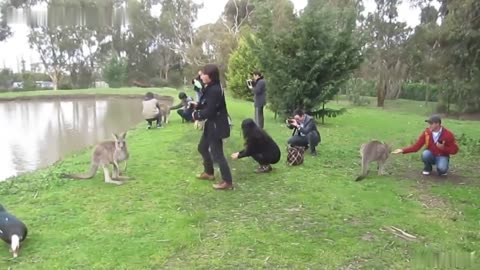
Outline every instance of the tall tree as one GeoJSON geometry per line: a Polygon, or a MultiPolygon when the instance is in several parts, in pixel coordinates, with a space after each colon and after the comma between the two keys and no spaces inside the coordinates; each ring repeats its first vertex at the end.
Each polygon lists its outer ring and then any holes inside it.
{"type": "Polygon", "coordinates": [[[269,100],[277,110],[286,113],[290,112],[297,108],[302,108],[308,111],[312,111],[332,99],[338,91],[340,86],[354,69],[358,67],[361,61],[360,49],[361,45],[355,34],[356,10],[353,5],[343,9],[326,1],[322,5],[306,9],[299,18],[291,21],[292,28],[277,32],[271,30],[275,22],[272,17],[272,13],[266,11],[261,13],[263,17],[256,37],[258,40],[256,50],[260,63],[265,70],[266,77],[269,81],[269,100]]]}

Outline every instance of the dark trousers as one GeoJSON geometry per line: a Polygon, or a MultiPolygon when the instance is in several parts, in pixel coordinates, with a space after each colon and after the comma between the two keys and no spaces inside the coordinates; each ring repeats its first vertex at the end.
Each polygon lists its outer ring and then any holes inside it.
{"type": "Polygon", "coordinates": [[[262,106],[260,107],[255,107],[255,121],[258,126],[263,129],[264,127],[264,114],[263,110],[265,108],[262,106]]]}
{"type": "Polygon", "coordinates": [[[277,163],[279,160],[279,155],[274,155],[262,153],[256,153],[258,154],[253,154],[251,157],[257,162],[261,165],[264,166],[277,163]]]}
{"type": "Polygon", "coordinates": [[[219,166],[222,178],[222,180],[228,183],[232,183],[232,177],[230,169],[227,161],[224,155],[223,147],[223,143],[222,139],[216,139],[208,138],[205,131],[200,140],[198,147],[198,152],[202,155],[204,168],[204,172],[210,175],[214,175],[214,169],[213,162],[216,162],[219,166]]]}
{"type": "Polygon", "coordinates": [[[149,126],[151,126],[153,121],[156,121],[156,123],[159,127],[161,125],[162,121],[162,116],[159,112],[154,118],[146,119],[146,122],[147,120],[149,126]]]}
{"type": "Polygon", "coordinates": [[[291,137],[288,141],[288,144],[294,146],[301,146],[305,147],[309,146],[311,151],[315,151],[316,146],[316,142],[315,144],[314,141],[316,138],[317,134],[313,132],[312,132],[304,136],[296,135],[291,137]]]}
{"type": "Polygon", "coordinates": [[[183,120],[187,122],[191,122],[193,121],[192,118],[192,111],[188,110],[179,109],[178,111],[177,109],[177,112],[183,120]]]}

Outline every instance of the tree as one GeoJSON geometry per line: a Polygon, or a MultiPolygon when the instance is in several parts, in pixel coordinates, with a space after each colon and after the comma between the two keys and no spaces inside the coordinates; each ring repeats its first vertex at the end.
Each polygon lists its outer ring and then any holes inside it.
{"type": "Polygon", "coordinates": [[[359,65],[362,59],[360,52],[361,45],[355,34],[356,10],[354,6],[342,8],[328,2],[313,8],[306,9],[300,17],[291,22],[292,27],[279,32],[271,31],[273,24],[271,12],[265,12],[259,31],[256,36],[258,45],[254,47],[260,63],[265,70],[266,76],[270,84],[268,97],[274,108],[283,113],[289,113],[298,108],[302,108],[308,111],[314,111],[333,98],[338,91],[340,86],[359,65]]]}
{"type": "Polygon", "coordinates": [[[44,26],[34,29],[32,29],[29,35],[29,43],[31,48],[36,49],[40,56],[41,61],[54,86],[54,90],[57,90],[59,82],[67,66],[67,53],[62,43],[64,40],[68,40],[70,38],[64,30],[61,27],[51,28],[44,26]]]}
{"type": "Polygon", "coordinates": [[[244,99],[249,100],[253,100],[253,94],[251,90],[247,88],[246,81],[250,77],[250,73],[260,68],[259,62],[257,58],[249,44],[244,39],[240,39],[238,48],[231,54],[228,64],[227,81],[227,88],[235,97],[244,99]]]}
{"type": "Polygon", "coordinates": [[[127,60],[116,56],[113,56],[107,64],[103,69],[103,74],[104,80],[108,83],[110,88],[117,88],[121,87],[125,85],[127,80],[127,60]]]}

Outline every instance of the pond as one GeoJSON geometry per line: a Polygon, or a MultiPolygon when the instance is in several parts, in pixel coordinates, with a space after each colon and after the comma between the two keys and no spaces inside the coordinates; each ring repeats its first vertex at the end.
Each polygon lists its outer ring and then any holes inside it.
{"type": "Polygon", "coordinates": [[[0,135],[0,181],[19,174],[46,167],[74,152],[95,144],[100,141],[112,138],[112,132],[121,132],[133,128],[143,120],[141,112],[141,98],[85,98],[61,100],[27,100],[0,102],[0,124],[1,128],[0,135]]]}

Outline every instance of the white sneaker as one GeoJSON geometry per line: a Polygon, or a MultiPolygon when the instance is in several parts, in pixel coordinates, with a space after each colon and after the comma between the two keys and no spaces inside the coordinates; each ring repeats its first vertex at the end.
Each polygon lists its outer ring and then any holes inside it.
{"type": "Polygon", "coordinates": [[[422,171],[422,174],[428,176],[426,175],[430,175],[430,172],[428,171],[422,171]]]}
{"type": "Polygon", "coordinates": [[[440,176],[447,176],[449,174],[447,173],[443,173],[445,174],[441,174],[440,176]]]}

